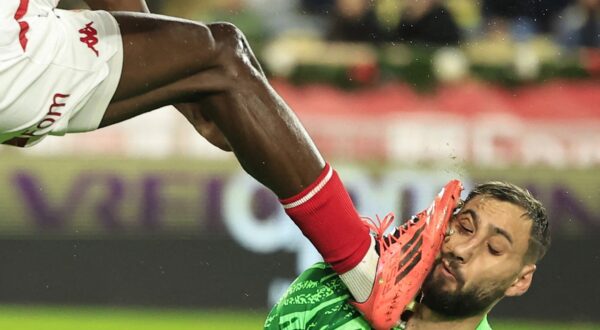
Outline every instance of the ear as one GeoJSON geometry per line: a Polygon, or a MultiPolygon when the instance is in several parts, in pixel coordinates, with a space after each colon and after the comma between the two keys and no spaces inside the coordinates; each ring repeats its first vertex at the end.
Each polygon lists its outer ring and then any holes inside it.
{"type": "Polygon", "coordinates": [[[528,264],[523,267],[518,276],[514,281],[512,285],[505,291],[505,296],[519,296],[523,294],[527,291],[530,286],[532,281],[533,275],[536,269],[536,264],[528,264]]]}

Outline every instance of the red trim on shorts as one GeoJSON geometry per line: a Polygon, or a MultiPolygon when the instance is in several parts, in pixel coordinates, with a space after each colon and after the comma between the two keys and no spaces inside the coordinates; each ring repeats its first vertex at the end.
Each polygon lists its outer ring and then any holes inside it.
{"type": "Polygon", "coordinates": [[[27,22],[22,22],[18,20],[22,19],[26,15],[28,8],[29,0],[20,0],[20,4],[14,17],[16,21],[18,21],[20,27],[19,40],[22,47],[25,52],[27,46],[28,40],[26,34],[29,30],[29,26],[27,22]]]}

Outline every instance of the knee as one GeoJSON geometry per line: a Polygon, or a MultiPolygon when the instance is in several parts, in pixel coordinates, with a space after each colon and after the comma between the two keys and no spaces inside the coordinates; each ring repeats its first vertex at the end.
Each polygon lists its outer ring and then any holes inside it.
{"type": "Polygon", "coordinates": [[[261,74],[260,70],[253,64],[257,62],[242,31],[233,24],[224,22],[220,23],[207,24],[210,30],[214,39],[216,48],[219,54],[219,62],[227,71],[238,79],[242,73],[252,73],[252,75],[261,74]]]}
{"type": "Polygon", "coordinates": [[[240,49],[242,43],[245,38],[242,31],[233,24],[225,22],[220,22],[218,23],[213,23],[207,25],[215,40],[216,45],[224,50],[229,50],[240,49]]]}

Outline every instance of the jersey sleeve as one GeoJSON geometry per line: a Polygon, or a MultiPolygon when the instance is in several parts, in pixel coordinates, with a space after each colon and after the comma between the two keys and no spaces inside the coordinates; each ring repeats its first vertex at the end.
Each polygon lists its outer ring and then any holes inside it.
{"type": "Polygon", "coordinates": [[[335,329],[371,329],[367,322],[361,317],[360,313],[349,304],[350,293],[335,272],[326,264],[321,262],[314,265],[302,273],[291,285],[287,291],[271,311],[266,320],[264,328],[268,330],[335,329]]]}

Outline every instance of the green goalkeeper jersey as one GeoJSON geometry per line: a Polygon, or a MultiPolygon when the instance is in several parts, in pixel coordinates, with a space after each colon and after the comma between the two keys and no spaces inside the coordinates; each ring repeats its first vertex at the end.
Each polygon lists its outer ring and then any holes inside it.
{"type": "MultiPolygon", "coordinates": [[[[348,303],[351,294],[335,272],[327,265],[321,262],[314,265],[302,273],[293,283],[281,299],[272,309],[265,322],[265,330],[310,330],[341,329],[351,330],[372,329],[367,322],[355,308],[348,303]]],[[[475,330],[484,330],[491,329],[485,317],[475,330]]]]}

